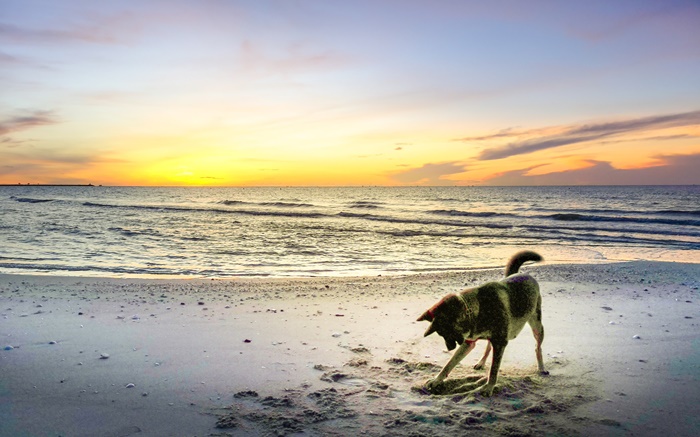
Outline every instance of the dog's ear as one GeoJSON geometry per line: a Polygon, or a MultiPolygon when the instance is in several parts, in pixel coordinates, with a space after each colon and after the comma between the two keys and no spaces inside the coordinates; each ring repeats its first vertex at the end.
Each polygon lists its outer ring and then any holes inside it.
{"type": "Polygon", "coordinates": [[[434,323],[431,323],[431,324],[427,330],[425,331],[424,336],[425,337],[429,336],[430,335],[435,332],[436,332],[436,327],[435,329],[434,323]]]}
{"type": "Polygon", "coordinates": [[[429,310],[425,312],[416,320],[419,321],[424,321],[424,320],[432,322],[433,320],[433,315],[431,311],[429,310]]]}

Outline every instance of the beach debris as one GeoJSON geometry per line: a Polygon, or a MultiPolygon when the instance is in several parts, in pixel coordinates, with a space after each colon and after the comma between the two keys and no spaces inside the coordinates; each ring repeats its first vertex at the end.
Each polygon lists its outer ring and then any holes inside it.
{"type": "Polygon", "coordinates": [[[242,398],[259,397],[259,395],[256,391],[250,390],[244,390],[246,391],[241,391],[234,394],[233,397],[238,399],[242,398]]]}
{"type": "Polygon", "coordinates": [[[48,344],[50,345],[54,345],[58,343],[57,342],[53,340],[51,342],[50,340],[48,344]]]}
{"type": "Polygon", "coordinates": [[[15,348],[11,345],[8,345],[4,347],[5,352],[6,351],[10,351],[14,349],[15,348]]]}
{"type": "Polygon", "coordinates": [[[246,339],[245,338],[244,343],[250,343],[253,341],[249,339],[246,339]]]}
{"type": "Polygon", "coordinates": [[[135,386],[135,384],[133,383],[129,383],[124,387],[127,388],[134,388],[135,386]]]}
{"type": "Polygon", "coordinates": [[[346,365],[352,367],[360,367],[369,365],[368,360],[361,358],[355,358],[348,362],[346,365]]]}
{"type": "Polygon", "coordinates": [[[134,315],[130,318],[133,320],[138,320],[141,318],[137,315],[134,315]]]}
{"type": "Polygon", "coordinates": [[[336,371],[334,372],[329,372],[323,375],[319,378],[323,381],[330,382],[338,382],[344,379],[348,378],[348,374],[342,372],[336,371]]]}
{"type": "Polygon", "coordinates": [[[631,338],[636,339],[640,339],[642,338],[638,335],[635,335],[631,338]]]}
{"type": "Polygon", "coordinates": [[[205,304],[204,302],[200,301],[199,300],[198,305],[200,305],[201,306],[205,304]]]}
{"type": "Polygon", "coordinates": [[[332,334],[332,337],[337,338],[341,336],[342,334],[338,332],[336,332],[332,334]]]}
{"type": "Polygon", "coordinates": [[[109,357],[111,356],[107,353],[101,353],[99,359],[104,360],[111,358],[109,357]]]}
{"type": "Polygon", "coordinates": [[[612,311],[614,309],[608,306],[602,306],[601,308],[604,310],[608,311],[612,311]]]}

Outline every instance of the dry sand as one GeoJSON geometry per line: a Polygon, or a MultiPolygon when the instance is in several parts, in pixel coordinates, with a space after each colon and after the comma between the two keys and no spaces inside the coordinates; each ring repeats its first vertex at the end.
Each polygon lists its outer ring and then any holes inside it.
{"type": "Polygon", "coordinates": [[[700,435],[700,330],[700,264],[635,262],[592,265],[547,265],[526,267],[541,283],[546,336],[543,347],[550,376],[537,376],[533,337],[527,328],[506,350],[496,394],[490,398],[464,396],[459,387],[486,372],[471,370],[486,343],[480,345],[453,373],[443,395],[428,395],[420,388],[450,357],[440,336],[421,337],[427,325],[414,320],[444,294],[500,277],[500,271],[341,279],[134,280],[0,275],[0,436],[97,436],[319,435],[700,435]]]}

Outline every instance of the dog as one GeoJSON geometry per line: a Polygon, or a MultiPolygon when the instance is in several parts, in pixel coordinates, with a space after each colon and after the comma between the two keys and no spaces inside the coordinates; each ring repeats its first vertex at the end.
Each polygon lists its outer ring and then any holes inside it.
{"type": "Polygon", "coordinates": [[[485,396],[491,396],[495,387],[502,358],[509,340],[513,340],[520,332],[526,323],[531,326],[536,342],[536,356],[539,373],[545,375],[549,373],[544,368],[541,347],[544,337],[544,329],[542,323],[541,298],[538,282],[528,274],[517,274],[520,267],[527,262],[538,262],[544,260],[540,255],[532,251],[517,252],[506,265],[504,280],[492,282],[454,294],[447,295],[420,316],[417,321],[427,321],[432,322],[423,336],[436,332],[444,338],[447,349],[451,351],[459,344],[459,348],[436,377],[426,383],[426,388],[430,391],[438,387],[461,360],[474,349],[477,340],[485,339],[489,341],[486,351],[475,368],[483,368],[492,347],[493,351],[492,362],[488,378],[482,378],[474,384],[473,394],[478,392],[485,396]]]}

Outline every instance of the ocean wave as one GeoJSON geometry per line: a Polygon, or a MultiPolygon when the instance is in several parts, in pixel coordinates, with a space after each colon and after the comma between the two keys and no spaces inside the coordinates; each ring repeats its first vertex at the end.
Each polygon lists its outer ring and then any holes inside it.
{"type": "Polygon", "coordinates": [[[629,246],[660,247],[672,247],[683,249],[696,250],[700,249],[700,243],[679,240],[647,238],[619,233],[612,235],[598,234],[594,232],[590,233],[573,232],[568,233],[553,229],[538,229],[538,232],[504,233],[500,232],[478,233],[473,232],[467,233],[456,231],[402,230],[378,232],[400,238],[428,237],[468,239],[472,245],[480,242],[493,243],[497,242],[501,243],[515,241],[529,241],[534,244],[557,241],[562,242],[583,244],[590,243],[605,245],[624,244],[629,246]]]}
{"type": "Polygon", "coordinates": [[[314,207],[314,205],[306,203],[281,202],[261,202],[263,203],[259,203],[259,205],[266,206],[278,207],[282,208],[286,207],[295,208],[301,208],[314,207]]]}
{"type": "Polygon", "coordinates": [[[111,274],[141,276],[146,275],[169,276],[228,276],[225,271],[186,269],[176,269],[152,266],[148,267],[131,267],[111,266],[89,265],[88,264],[80,265],[46,264],[22,263],[6,263],[0,262],[0,268],[22,271],[43,272],[65,272],[76,273],[99,272],[111,274]]]}
{"type": "Polygon", "coordinates": [[[384,204],[380,202],[368,201],[353,201],[355,202],[350,202],[347,206],[351,208],[364,209],[377,209],[382,208],[384,204]]]}
{"type": "Polygon", "coordinates": [[[668,210],[660,210],[656,212],[659,214],[664,214],[683,215],[687,215],[700,216],[700,210],[675,210],[672,209],[668,210]]]}
{"type": "Polygon", "coordinates": [[[543,217],[558,221],[567,221],[572,222],[577,221],[608,222],[621,222],[647,224],[661,224],[683,226],[700,226],[700,220],[693,220],[671,219],[647,217],[632,217],[610,216],[591,215],[574,213],[559,213],[546,216],[543,217]]]}
{"type": "Polygon", "coordinates": [[[479,212],[470,212],[457,210],[451,209],[453,210],[435,210],[429,211],[430,214],[439,215],[443,215],[457,217],[480,217],[485,218],[497,216],[511,216],[514,214],[505,213],[501,213],[489,211],[479,212]]]}
{"type": "Polygon", "coordinates": [[[127,229],[120,227],[111,227],[107,229],[110,231],[115,232],[127,237],[142,236],[159,237],[164,237],[164,235],[157,231],[153,229],[133,230],[127,229]]]}
{"type": "Polygon", "coordinates": [[[513,227],[513,224],[503,223],[470,222],[422,219],[412,219],[396,217],[375,215],[367,213],[362,214],[356,213],[342,212],[337,214],[338,216],[348,218],[359,218],[371,221],[375,221],[388,223],[407,224],[430,225],[436,225],[460,227],[480,227],[496,229],[508,229],[513,227]]]}
{"type": "Polygon", "coordinates": [[[245,204],[249,204],[249,202],[242,201],[236,200],[223,200],[216,203],[226,205],[230,206],[245,204]]]}
{"type": "Polygon", "coordinates": [[[524,208],[519,210],[537,212],[563,214],[578,214],[585,215],[598,214],[620,216],[676,215],[681,216],[700,216],[700,210],[696,210],[690,209],[686,210],[682,209],[651,209],[645,210],[627,209],[605,208],[591,208],[587,209],[579,208],[570,208],[566,209],[556,208],[536,207],[538,208],[524,208]]]}
{"type": "Polygon", "coordinates": [[[284,201],[264,202],[257,203],[253,202],[249,202],[237,200],[224,200],[216,203],[228,206],[251,205],[255,205],[268,207],[289,208],[303,208],[314,207],[315,205],[307,203],[297,202],[284,201]]]}
{"type": "Polygon", "coordinates": [[[18,202],[27,203],[43,203],[55,201],[57,199],[37,199],[33,198],[19,197],[11,196],[10,199],[18,202]]]}
{"type": "Polygon", "coordinates": [[[83,202],[84,206],[103,208],[113,208],[128,209],[145,210],[165,212],[196,212],[225,214],[240,215],[263,216],[294,217],[306,217],[310,218],[327,217],[330,215],[314,212],[280,211],[245,209],[230,209],[212,208],[190,207],[161,206],[141,205],[124,205],[108,204],[89,202],[83,202]]]}

